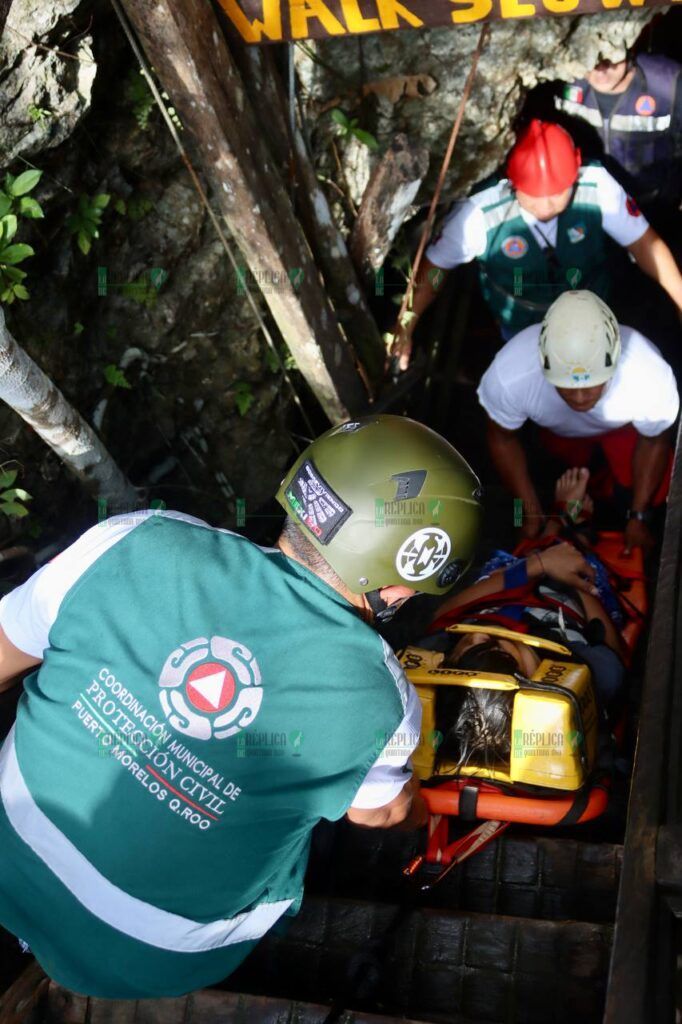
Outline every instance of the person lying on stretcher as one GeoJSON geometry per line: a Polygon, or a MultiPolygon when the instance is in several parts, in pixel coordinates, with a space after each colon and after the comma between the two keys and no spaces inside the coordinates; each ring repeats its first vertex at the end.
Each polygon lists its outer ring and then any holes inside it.
{"type": "MultiPolygon", "coordinates": [[[[540,662],[542,651],[499,634],[500,627],[513,633],[526,633],[562,644],[572,652],[572,660],[586,663],[590,667],[598,704],[605,712],[611,710],[624,684],[624,645],[617,627],[622,624],[622,614],[601,562],[584,547],[585,556],[571,543],[560,539],[566,523],[559,518],[550,521],[543,535],[522,560],[499,551],[488,561],[476,583],[446,600],[439,608],[429,639],[418,645],[447,653],[440,667],[531,677],[540,662]],[[447,625],[471,623],[483,631],[461,634],[445,632],[447,625]],[[494,629],[491,633],[484,632],[487,623],[494,629]]],[[[508,759],[511,728],[512,695],[503,691],[443,686],[438,693],[437,726],[444,736],[437,757],[461,763],[484,753],[486,762],[508,759]]],[[[584,469],[568,469],[556,483],[555,496],[558,506],[574,514],[571,534],[592,511],[586,488],[590,473],[584,469]]]]}

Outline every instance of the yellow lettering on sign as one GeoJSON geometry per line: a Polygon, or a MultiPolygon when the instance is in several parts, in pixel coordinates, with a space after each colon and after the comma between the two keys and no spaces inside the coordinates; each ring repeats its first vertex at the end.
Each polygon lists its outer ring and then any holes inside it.
{"type": "Polygon", "coordinates": [[[500,0],[500,7],[501,17],[505,19],[510,18],[532,17],[535,13],[535,3],[524,3],[519,0],[500,0]]]}
{"type": "Polygon", "coordinates": [[[399,18],[401,18],[413,27],[422,27],[424,22],[397,0],[377,0],[377,6],[382,28],[387,29],[392,29],[399,28],[399,18]]]}
{"type": "Polygon", "coordinates": [[[380,21],[376,18],[365,18],[362,14],[358,6],[358,0],[341,0],[341,6],[345,21],[349,32],[354,33],[377,31],[381,29],[380,21]]]}
{"type": "Polygon", "coordinates": [[[280,0],[263,0],[263,21],[256,19],[250,21],[244,14],[236,0],[220,0],[221,6],[237,30],[245,41],[251,43],[259,43],[264,34],[269,39],[275,41],[281,41],[283,37],[280,0]]]}
{"type": "MultiPolygon", "coordinates": [[[[612,9],[621,7],[622,0],[602,0],[603,7],[607,9],[612,9]]],[[[635,7],[643,6],[646,0],[629,0],[631,6],[637,6],[635,7]]]]}
{"type": "Polygon", "coordinates": [[[451,16],[453,23],[466,23],[478,21],[483,19],[490,14],[492,7],[492,0],[450,0],[451,3],[458,4],[466,4],[464,8],[452,12],[451,16]]]}
{"type": "Polygon", "coordinates": [[[543,4],[546,9],[552,13],[563,14],[573,11],[579,5],[579,0],[543,0],[543,4]]]}
{"type": "Polygon", "coordinates": [[[327,33],[331,35],[339,35],[346,34],[344,27],[332,13],[322,0],[289,0],[290,4],[291,34],[293,39],[305,38],[309,35],[308,28],[308,19],[317,18],[327,33]]]}

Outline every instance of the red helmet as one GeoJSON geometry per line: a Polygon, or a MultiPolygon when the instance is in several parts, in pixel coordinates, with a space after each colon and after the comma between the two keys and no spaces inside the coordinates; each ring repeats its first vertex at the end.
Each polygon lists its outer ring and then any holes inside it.
{"type": "Polygon", "coordinates": [[[507,163],[507,175],[514,188],[535,197],[547,197],[564,191],[575,183],[581,163],[581,155],[567,131],[559,125],[533,119],[510,152],[507,163]]]}

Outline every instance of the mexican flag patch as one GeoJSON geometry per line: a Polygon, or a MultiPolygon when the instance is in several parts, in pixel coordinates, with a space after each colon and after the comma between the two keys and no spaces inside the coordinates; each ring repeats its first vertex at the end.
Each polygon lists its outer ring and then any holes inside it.
{"type": "Polygon", "coordinates": [[[584,94],[581,87],[573,85],[566,85],[564,88],[564,98],[576,103],[582,103],[584,94]]]}

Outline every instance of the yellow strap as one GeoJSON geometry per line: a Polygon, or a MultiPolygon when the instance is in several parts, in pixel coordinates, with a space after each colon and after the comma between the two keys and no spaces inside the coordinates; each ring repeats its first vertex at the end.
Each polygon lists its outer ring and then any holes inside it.
{"type": "Polygon", "coordinates": [[[532,647],[541,648],[566,655],[571,655],[571,650],[559,643],[522,633],[503,627],[492,625],[488,626],[472,624],[454,624],[446,627],[446,632],[470,634],[482,633],[503,638],[532,647]]]}

